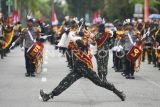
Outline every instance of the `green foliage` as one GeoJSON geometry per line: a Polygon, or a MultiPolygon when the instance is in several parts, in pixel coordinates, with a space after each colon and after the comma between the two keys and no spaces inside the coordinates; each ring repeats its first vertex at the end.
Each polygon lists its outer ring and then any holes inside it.
{"type": "Polygon", "coordinates": [[[128,0],[106,0],[105,5],[105,9],[103,10],[103,14],[106,19],[110,21],[112,21],[116,19],[120,19],[131,18],[133,14],[134,6],[134,5],[129,3],[128,0]]]}
{"type": "Polygon", "coordinates": [[[132,14],[134,9],[133,4],[131,4],[127,1],[129,0],[66,0],[69,8],[68,8],[71,14],[69,15],[80,17],[84,17],[86,13],[90,13],[90,16],[92,16],[92,12],[96,10],[100,10],[102,15],[104,15],[102,16],[108,19],[106,20],[111,20],[119,18],[123,19],[124,18],[132,16],[132,14]]]}
{"type": "Polygon", "coordinates": [[[96,10],[99,10],[103,8],[104,6],[104,1],[106,0],[66,0],[67,4],[68,4],[68,8],[70,12],[70,15],[80,17],[78,18],[83,17],[84,17],[86,13],[90,13],[96,10]]]}
{"type": "Polygon", "coordinates": [[[21,4],[22,9],[26,10],[28,14],[30,11],[31,11],[34,16],[38,18],[44,15],[47,15],[48,17],[49,9],[49,5],[47,4],[47,0],[35,0],[37,1],[33,0],[19,0],[18,2],[18,6],[20,6],[21,4]]]}
{"type": "MultiPolygon", "coordinates": [[[[144,4],[144,0],[129,0],[130,3],[135,3],[133,4],[138,3],[144,4]]],[[[157,0],[149,0],[149,6],[155,6],[158,2],[155,1],[157,0]]]]}
{"type": "MultiPolygon", "coordinates": [[[[107,19],[107,21],[112,21],[116,19],[120,19],[131,18],[133,15],[134,9],[134,5],[135,3],[139,3],[144,4],[144,0],[66,0],[66,4],[62,5],[61,6],[61,1],[63,0],[17,0],[20,7],[21,4],[22,10],[23,13],[23,11],[22,9],[26,10],[27,10],[27,12],[31,11],[33,15],[37,17],[38,18],[44,16],[46,16],[50,21],[51,17],[51,10],[54,5],[55,11],[56,9],[57,16],[60,21],[62,21],[64,16],[66,15],[75,16],[79,18],[83,17],[84,18],[86,13],[90,15],[90,17],[92,17],[92,13],[97,10],[100,10],[103,17],[107,19]]],[[[160,3],[154,1],[157,1],[155,0],[149,0],[149,6],[154,9],[155,9],[156,6],[157,11],[159,11],[160,13],[160,3]]]]}

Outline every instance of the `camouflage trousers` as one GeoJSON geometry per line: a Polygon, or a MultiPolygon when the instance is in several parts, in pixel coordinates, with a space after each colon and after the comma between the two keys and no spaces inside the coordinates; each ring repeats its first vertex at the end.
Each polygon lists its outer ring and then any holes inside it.
{"type": "Polygon", "coordinates": [[[52,96],[57,96],[59,95],[68,88],[75,82],[82,77],[84,77],[88,79],[94,83],[96,85],[104,88],[114,92],[114,90],[118,90],[114,87],[115,86],[107,81],[103,82],[102,82],[97,75],[96,72],[95,72],[87,67],[84,63],[78,60],[78,62],[76,59],[75,63],[75,67],[74,71],[72,71],[65,77],[63,79],[55,89],[51,92],[52,96]]]}
{"type": "Polygon", "coordinates": [[[109,51],[106,51],[104,54],[103,50],[101,53],[97,53],[95,56],[95,57],[97,61],[98,74],[101,80],[105,81],[106,79],[106,77],[108,73],[108,63],[109,55],[109,51]]]}

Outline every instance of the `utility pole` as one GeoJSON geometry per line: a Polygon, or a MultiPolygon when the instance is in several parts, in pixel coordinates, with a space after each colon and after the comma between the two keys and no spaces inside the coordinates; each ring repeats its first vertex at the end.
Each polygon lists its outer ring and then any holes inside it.
{"type": "Polygon", "coordinates": [[[149,0],[144,0],[144,22],[147,22],[149,19],[149,0]]]}

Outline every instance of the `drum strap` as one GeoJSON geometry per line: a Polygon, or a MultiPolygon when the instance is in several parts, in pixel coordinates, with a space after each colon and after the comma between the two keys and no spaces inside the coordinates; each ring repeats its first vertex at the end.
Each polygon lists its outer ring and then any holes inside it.
{"type": "Polygon", "coordinates": [[[0,24],[0,37],[2,37],[3,36],[2,31],[2,26],[0,24]]]}
{"type": "Polygon", "coordinates": [[[30,39],[34,42],[36,42],[35,38],[34,40],[33,37],[30,31],[27,29],[28,35],[29,33],[30,39]]]}
{"type": "Polygon", "coordinates": [[[142,39],[143,39],[150,35],[150,28],[146,29],[148,30],[144,29],[144,33],[142,39]]]}
{"type": "Polygon", "coordinates": [[[128,36],[131,43],[131,44],[135,44],[134,43],[132,39],[130,34],[128,32],[128,35],[126,36],[128,36]]]}

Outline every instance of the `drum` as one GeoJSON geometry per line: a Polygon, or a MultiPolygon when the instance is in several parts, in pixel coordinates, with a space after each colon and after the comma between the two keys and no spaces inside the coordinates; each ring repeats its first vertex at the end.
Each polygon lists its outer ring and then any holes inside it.
{"type": "Polygon", "coordinates": [[[36,42],[27,50],[27,54],[30,59],[34,62],[35,62],[41,59],[42,58],[43,50],[44,47],[42,43],[38,42],[36,42]]]}
{"type": "Polygon", "coordinates": [[[141,54],[142,52],[142,44],[137,42],[131,49],[127,54],[127,60],[128,58],[131,62],[135,62],[141,54]]]}

